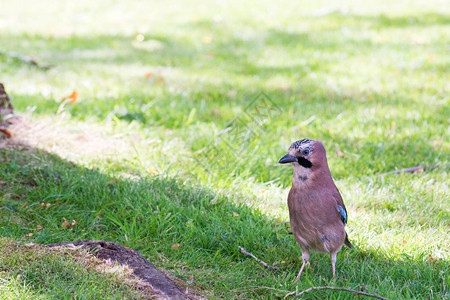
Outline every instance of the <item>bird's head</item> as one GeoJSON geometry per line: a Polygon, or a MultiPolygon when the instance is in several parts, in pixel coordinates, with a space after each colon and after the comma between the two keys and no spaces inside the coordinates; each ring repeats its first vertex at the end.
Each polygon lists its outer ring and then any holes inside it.
{"type": "Polygon", "coordinates": [[[288,151],[289,152],[278,161],[282,164],[288,163],[292,163],[294,169],[298,168],[311,169],[318,169],[323,166],[327,164],[326,160],[326,156],[325,149],[322,142],[314,140],[308,139],[303,139],[292,143],[288,151]]]}

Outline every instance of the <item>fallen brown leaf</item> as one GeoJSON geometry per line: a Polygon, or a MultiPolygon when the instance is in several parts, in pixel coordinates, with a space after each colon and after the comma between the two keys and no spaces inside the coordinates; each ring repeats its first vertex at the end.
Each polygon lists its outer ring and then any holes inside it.
{"type": "Polygon", "coordinates": [[[178,249],[182,246],[178,243],[176,243],[172,245],[172,249],[178,249]]]}
{"type": "Polygon", "coordinates": [[[71,95],[63,97],[61,100],[62,101],[66,101],[64,100],[70,99],[69,103],[71,103],[71,104],[77,101],[79,95],[77,91],[74,90],[71,95]]]}
{"type": "Polygon", "coordinates": [[[120,181],[116,178],[112,179],[106,183],[109,185],[111,185],[119,182],[120,181]]]}
{"type": "Polygon", "coordinates": [[[337,151],[336,149],[336,154],[340,157],[345,157],[345,154],[341,151],[338,149],[337,151]]]}
{"type": "Polygon", "coordinates": [[[0,129],[0,132],[4,133],[7,137],[12,137],[12,134],[9,130],[5,129],[0,129]]]}

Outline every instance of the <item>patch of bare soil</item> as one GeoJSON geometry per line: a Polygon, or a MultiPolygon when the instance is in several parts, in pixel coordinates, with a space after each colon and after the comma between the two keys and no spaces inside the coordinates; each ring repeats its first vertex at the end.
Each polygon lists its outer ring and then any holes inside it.
{"type": "Polygon", "coordinates": [[[84,250],[103,262],[97,269],[102,269],[110,272],[116,270],[118,265],[129,271],[124,279],[126,283],[140,290],[147,297],[151,298],[186,299],[200,299],[200,296],[190,293],[186,290],[183,292],[174,282],[147,260],[137,251],[114,242],[99,240],[81,240],[79,241],[58,243],[44,245],[52,249],[65,251],[68,249],[78,251],[84,250]]]}

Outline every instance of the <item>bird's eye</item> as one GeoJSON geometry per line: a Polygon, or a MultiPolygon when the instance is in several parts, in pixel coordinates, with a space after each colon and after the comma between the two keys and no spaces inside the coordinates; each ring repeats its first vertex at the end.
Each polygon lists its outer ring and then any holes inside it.
{"type": "Polygon", "coordinates": [[[308,149],[306,149],[302,151],[303,156],[306,156],[310,153],[308,149]]]}

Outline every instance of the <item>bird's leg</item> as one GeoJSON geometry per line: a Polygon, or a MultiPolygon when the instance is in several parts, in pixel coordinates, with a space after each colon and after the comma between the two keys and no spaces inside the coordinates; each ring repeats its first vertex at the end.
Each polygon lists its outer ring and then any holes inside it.
{"type": "Polygon", "coordinates": [[[303,263],[298,274],[296,278],[296,284],[297,284],[300,277],[306,264],[309,260],[310,256],[310,252],[309,254],[308,250],[302,249],[302,257],[303,263]]]}
{"type": "Polygon", "coordinates": [[[337,251],[333,252],[330,253],[330,258],[332,266],[332,270],[334,281],[336,280],[335,275],[335,265],[336,261],[337,251]]]}
{"type": "Polygon", "coordinates": [[[296,282],[297,282],[301,275],[301,273],[302,273],[307,261],[303,260],[303,263],[296,278],[296,282]]]}

